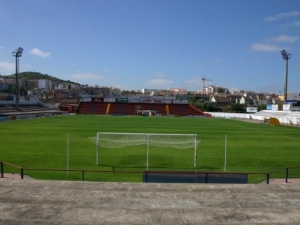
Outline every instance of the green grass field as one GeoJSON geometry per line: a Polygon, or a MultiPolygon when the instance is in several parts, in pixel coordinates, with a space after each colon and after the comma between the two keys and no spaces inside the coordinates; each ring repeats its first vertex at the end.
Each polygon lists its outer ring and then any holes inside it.
{"type": "MultiPolygon", "coordinates": [[[[300,129],[296,127],[276,126],[243,122],[227,119],[209,118],[169,117],[104,116],[83,115],[63,116],[6,122],[0,123],[0,160],[26,168],[46,168],[67,169],[67,138],[69,132],[69,168],[82,170],[133,171],[143,171],[146,167],[146,145],[126,147],[115,149],[101,149],[100,156],[100,165],[96,166],[96,145],[88,138],[95,136],[97,132],[164,133],[197,134],[200,142],[198,149],[197,168],[193,168],[193,149],[179,149],[150,147],[149,170],[175,170],[224,171],[224,161],[225,135],[227,135],[227,153],[226,168],[227,172],[269,172],[286,167],[295,167],[300,166],[300,129]]],[[[112,181],[141,181],[141,174],[112,172],[102,173],[91,173],[85,173],[85,180],[112,181]]],[[[81,180],[81,172],[69,172],[68,177],[66,172],[40,171],[27,170],[24,174],[41,179],[81,180]]],[[[257,182],[265,178],[265,175],[256,175],[250,178],[250,182],[257,182]]],[[[16,172],[20,171],[9,166],[5,166],[5,172],[16,172]]],[[[290,176],[300,176],[299,170],[290,171],[290,176]]],[[[284,171],[273,175],[279,177],[284,175],[284,171]]]]}

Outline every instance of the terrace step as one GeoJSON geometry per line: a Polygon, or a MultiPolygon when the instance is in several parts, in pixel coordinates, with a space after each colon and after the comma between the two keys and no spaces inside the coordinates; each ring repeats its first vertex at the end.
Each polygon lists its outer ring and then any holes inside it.
{"type": "Polygon", "coordinates": [[[110,183],[62,181],[18,180],[12,180],[4,178],[0,180],[0,200],[1,204],[0,217],[0,224],[119,224],[218,224],[298,224],[300,220],[300,185],[296,184],[232,184],[228,185],[224,184],[213,185],[209,184],[166,184],[132,183],[110,183]]]}

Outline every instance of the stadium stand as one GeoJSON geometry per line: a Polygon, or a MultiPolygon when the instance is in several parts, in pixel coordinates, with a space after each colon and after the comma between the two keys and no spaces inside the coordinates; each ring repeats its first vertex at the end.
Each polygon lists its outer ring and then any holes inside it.
{"type": "Polygon", "coordinates": [[[198,109],[187,104],[170,104],[169,107],[170,114],[185,116],[205,116],[207,115],[198,109]]]}
{"type": "Polygon", "coordinates": [[[36,112],[45,111],[49,111],[49,108],[46,107],[41,105],[20,105],[18,108],[18,109],[14,106],[10,105],[6,106],[4,105],[0,105],[0,115],[13,114],[26,114],[28,112],[36,112]]]}
{"type": "Polygon", "coordinates": [[[49,110],[49,108],[39,105],[26,105],[22,106],[19,106],[19,111],[25,112],[40,111],[49,110]]]}
{"type": "Polygon", "coordinates": [[[135,105],[134,104],[124,103],[110,103],[110,109],[108,110],[108,114],[111,115],[135,115],[136,113],[135,105]]]}
{"type": "Polygon", "coordinates": [[[137,115],[138,110],[146,110],[155,111],[155,114],[159,114],[163,116],[175,115],[186,116],[208,116],[207,114],[196,108],[190,105],[186,104],[172,104],[150,103],[119,103],[113,102],[109,103],[105,102],[80,102],[77,112],[79,114],[99,114],[106,115],[104,114],[111,115],[137,115]]]}
{"type": "Polygon", "coordinates": [[[68,114],[67,112],[59,110],[54,109],[53,105],[47,104],[40,101],[36,99],[32,99],[28,100],[21,99],[18,107],[15,105],[14,101],[0,101],[0,121],[19,120],[34,118],[39,117],[46,117],[58,115],[63,115],[68,114]]]}
{"type": "Polygon", "coordinates": [[[82,114],[105,114],[106,112],[107,107],[108,103],[98,102],[80,102],[77,112],[77,113],[82,114]]]}
{"type": "Polygon", "coordinates": [[[18,112],[18,111],[14,106],[8,105],[0,105],[0,115],[1,113],[14,112],[18,112]]]}

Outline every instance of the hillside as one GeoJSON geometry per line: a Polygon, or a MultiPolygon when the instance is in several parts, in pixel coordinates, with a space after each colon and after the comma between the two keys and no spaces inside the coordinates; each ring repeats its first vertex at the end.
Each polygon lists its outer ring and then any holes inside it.
{"type": "MultiPolygon", "coordinates": [[[[38,72],[22,72],[18,74],[20,80],[21,79],[45,79],[50,80],[54,82],[66,82],[76,84],[78,83],[74,82],[73,82],[69,80],[63,80],[47,74],[43,74],[38,72]]],[[[15,74],[11,74],[13,75],[1,76],[0,74],[0,77],[9,79],[10,78],[16,79],[15,78],[15,74]]]]}

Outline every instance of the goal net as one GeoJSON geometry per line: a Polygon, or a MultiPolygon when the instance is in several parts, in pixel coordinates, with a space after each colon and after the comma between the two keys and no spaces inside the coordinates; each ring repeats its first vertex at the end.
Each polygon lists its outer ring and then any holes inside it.
{"type": "Polygon", "coordinates": [[[155,116],[156,114],[156,110],[137,110],[137,115],[148,116],[155,116]]]}
{"type": "Polygon", "coordinates": [[[119,148],[127,146],[146,145],[147,147],[146,152],[147,150],[147,170],[149,165],[149,152],[150,146],[160,147],[165,148],[169,147],[172,148],[183,149],[194,148],[194,167],[196,167],[197,159],[197,149],[199,141],[197,141],[197,134],[169,134],[147,133],[125,133],[103,132],[98,132],[96,136],[89,138],[96,143],[96,162],[99,166],[100,158],[100,148],[119,148]]]}

